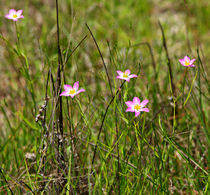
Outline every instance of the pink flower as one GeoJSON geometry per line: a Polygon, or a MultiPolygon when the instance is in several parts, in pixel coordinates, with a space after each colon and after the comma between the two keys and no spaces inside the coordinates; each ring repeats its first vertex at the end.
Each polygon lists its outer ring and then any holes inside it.
{"type": "Polygon", "coordinates": [[[62,96],[71,96],[72,98],[76,95],[80,93],[85,91],[85,89],[82,89],[78,90],[79,88],[79,81],[78,81],[74,83],[73,87],[70,85],[64,85],[64,90],[66,91],[64,91],[59,95],[62,96]]]}
{"type": "Polygon", "coordinates": [[[189,67],[193,67],[196,65],[193,64],[196,59],[189,60],[191,59],[187,56],[186,55],[183,59],[179,59],[179,62],[184,66],[189,67]]]}
{"type": "Polygon", "coordinates": [[[134,74],[130,74],[130,70],[128,68],[125,72],[119,71],[121,70],[115,71],[119,74],[118,75],[116,78],[123,80],[127,80],[125,81],[129,82],[131,77],[132,78],[137,77],[138,76],[134,74]]]}
{"type": "Polygon", "coordinates": [[[129,101],[125,102],[128,107],[126,110],[126,112],[135,112],[135,117],[137,117],[140,113],[141,112],[149,112],[149,109],[148,108],[144,108],[149,101],[150,100],[146,100],[148,99],[142,101],[141,103],[140,100],[138,97],[134,97],[133,100],[134,101],[129,101]]]}
{"type": "Polygon", "coordinates": [[[19,10],[17,11],[13,9],[10,9],[9,12],[9,14],[7,14],[6,13],[5,18],[10,19],[14,21],[18,21],[18,19],[23,18],[25,17],[22,15],[21,15],[23,11],[24,10],[19,10]]]}

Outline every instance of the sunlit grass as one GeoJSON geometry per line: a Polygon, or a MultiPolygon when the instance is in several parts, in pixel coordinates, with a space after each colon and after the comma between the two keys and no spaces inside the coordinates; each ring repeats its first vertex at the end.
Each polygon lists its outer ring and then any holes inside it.
{"type": "Polygon", "coordinates": [[[30,4],[18,1],[4,3],[0,23],[1,30],[0,41],[1,76],[0,109],[0,193],[22,194],[26,192],[37,194],[146,194],[207,194],[209,189],[208,183],[209,143],[209,86],[208,77],[209,25],[207,18],[210,8],[209,3],[202,1],[183,2],[171,1],[158,2],[154,1],[105,1],[59,1],[60,43],[57,42],[56,7],[53,1],[38,1],[33,0],[30,4]],[[23,18],[15,22],[4,18],[11,8],[23,10],[23,18]],[[183,55],[195,59],[193,68],[191,61],[183,61],[183,55]],[[139,97],[138,102],[130,102],[135,97],[139,97]],[[85,92],[72,97],[84,88],[85,92]],[[61,97],[62,92],[68,97],[61,97]],[[127,73],[122,71],[130,69],[127,73]],[[136,78],[131,78],[134,73],[136,78]],[[143,102],[148,104],[144,107],[143,102]],[[74,83],[73,87],[68,85],[74,83]]]}

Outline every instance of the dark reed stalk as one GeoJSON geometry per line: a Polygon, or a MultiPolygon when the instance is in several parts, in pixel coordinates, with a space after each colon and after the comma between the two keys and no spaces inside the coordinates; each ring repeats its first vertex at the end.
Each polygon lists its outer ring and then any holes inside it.
{"type": "Polygon", "coordinates": [[[173,80],[173,75],[171,65],[172,67],[171,63],[171,59],[170,59],[167,45],[165,36],[163,28],[159,20],[159,26],[161,30],[162,38],[163,46],[165,50],[167,59],[167,63],[168,67],[171,85],[173,97],[175,97],[175,86],[173,80]]]}
{"type": "MultiPolygon", "coordinates": [[[[102,131],[103,126],[106,116],[107,113],[110,106],[115,98],[121,90],[121,89],[123,86],[125,82],[125,80],[118,89],[115,94],[110,101],[105,111],[105,115],[104,113],[103,117],[99,131],[97,138],[96,146],[95,147],[93,156],[92,161],[92,166],[93,166],[95,158],[98,145],[100,137],[100,135],[102,131]]],[[[92,170],[91,171],[92,173],[92,170]]]]}
{"type": "Polygon", "coordinates": [[[106,65],[101,52],[96,40],[91,30],[87,24],[86,22],[86,27],[87,27],[93,39],[99,53],[104,66],[108,80],[111,94],[112,94],[112,98],[113,97],[112,86],[111,87],[111,82],[108,72],[106,65]]]}
{"type": "MultiPolygon", "coordinates": [[[[59,167],[62,167],[62,163],[60,163],[64,161],[64,151],[63,134],[63,123],[62,106],[62,97],[60,96],[59,95],[61,90],[61,71],[63,71],[62,57],[60,47],[60,38],[59,19],[59,15],[58,0],[56,0],[56,15],[57,33],[57,41],[58,59],[58,63],[57,78],[56,83],[57,87],[56,92],[57,92],[57,96],[59,96],[59,102],[59,106],[57,108],[58,123],[59,132],[58,134],[60,133],[62,141],[60,143],[60,139],[58,142],[58,148],[60,145],[61,149],[61,155],[59,155],[59,158],[62,158],[59,161],[59,162],[61,166],[59,167]]],[[[59,149],[58,150],[59,152],[59,149]]]]}
{"type": "Polygon", "coordinates": [[[71,52],[67,57],[64,63],[64,68],[65,70],[65,66],[69,59],[72,55],[78,48],[83,42],[87,37],[87,36],[86,34],[83,38],[78,44],[71,52]]]}

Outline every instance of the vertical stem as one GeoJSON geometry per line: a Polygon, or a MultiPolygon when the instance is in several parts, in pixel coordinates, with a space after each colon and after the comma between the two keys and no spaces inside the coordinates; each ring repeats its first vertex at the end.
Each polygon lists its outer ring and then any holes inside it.
{"type": "Polygon", "coordinates": [[[62,59],[60,47],[60,41],[59,24],[59,15],[58,0],[56,0],[56,15],[57,33],[57,41],[58,59],[58,63],[57,78],[56,82],[57,86],[57,96],[59,96],[59,101],[58,100],[59,104],[60,105],[56,105],[57,109],[58,125],[59,133],[57,133],[61,135],[61,137],[62,141],[58,143],[58,148],[60,145],[61,149],[61,155],[59,155],[60,160],[60,167],[64,167],[62,166],[62,162],[64,162],[64,155],[63,132],[63,123],[62,106],[62,97],[60,96],[59,95],[61,90],[61,71],[63,70],[62,59]]]}
{"type": "Polygon", "coordinates": [[[159,21],[160,30],[161,28],[162,37],[163,45],[166,53],[167,61],[168,68],[170,77],[170,81],[172,89],[172,93],[174,97],[175,95],[175,86],[173,82],[173,77],[171,65],[171,61],[169,55],[168,49],[167,47],[166,40],[163,28],[160,22],[159,21]]]}
{"type": "Polygon", "coordinates": [[[15,21],[15,27],[17,39],[17,47],[19,53],[20,40],[20,36],[18,30],[17,23],[15,21]]]}
{"type": "Polygon", "coordinates": [[[120,162],[119,147],[119,142],[118,141],[119,137],[119,133],[117,123],[118,122],[117,118],[116,103],[116,97],[115,100],[115,120],[116,132],[117,140],[116,138],[117,144],[117,156],[118,166],[117,173],[118,187],[118,194],[120,195],[120,162]]]}

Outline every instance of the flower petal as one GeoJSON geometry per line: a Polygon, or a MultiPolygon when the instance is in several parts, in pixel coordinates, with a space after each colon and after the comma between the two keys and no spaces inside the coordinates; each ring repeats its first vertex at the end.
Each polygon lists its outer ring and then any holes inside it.
{"type": "Polygon", "coordinates": [[[72,98],[77,94],[75,92],[74,94],[73,94],[68,95],[72,98]]]}
{"type": "Polygon", "coordinates": [[[128,107],[132,107],[133,106],[133,102],[131,101],[126,101],[125,103],[128,107]]]}
{"type": "Polygon", "coordinates": [[[130,82],[130,78],[122,78],[128,82],[130,82]]]}
{"type": "Polygon", "coordinates": [[[65,84],[64,86],[64,90],[66,91],[70,91],[68,90],[72,89],[72,86],[70,85],[65,84]]]}
{"type": "Polygon", "coordinates": [[[85,89],[81,89],[77,91],[76,91],[75,95],[81,93],[81,92],[85,92],[85,89]]]}
{"type": "Polygon", "coordinates": [[[179,62],[184,66],[185,66],[185,62],[184,59],[179,59],[179,62]]]}
{"type": "Polygon", "coordinates": [[[134,112],[134,109],[132,107],[128,107],[126,110],[126,112],[134,112]]]}
{"type": "Polygon", "coordinates": [[[130,74],[131,73],[129,69],[127,69],[124,73],[128,74],[129,76],[130,74]]]}
{"type": "Polygon", "coordinates": [[[192,59],[191,61],[190,59],[190,64],[192,65],[196,59],[192,59]]]}
{"type": "Polygon", "coordinates": [[[14,9],[10,9],[9,12],[10,15],[16,14],[16,10],[14,9]]]}
{"type": "Polygon", "coordinates": [[[21,16],[21,15],[23,11],[24,10],[19,10],[15,13],[19,16],[21,16]]]}
{"type": "Polygon", "coordinates": [[[128,76],[130,77],[128,78],[133,78],[138,76],[134,74],[132,74],[128,76]]]}
{"type": "Polygon", "coordinates": [[[79,87],[79,81],[78,81],[74,83],[73,88],[77,91],[79,87]]]}
{"type": "Polygon", "coordinates": [[[141,111],[148,112],[149,112],[149,109],[148,108],[144,108],[142,109],[141,110],[141,111]]]}
{"type": "Polygon", "coordinates": [[[69,96],[69,93],[67,91],[63,91],[60,95],[61,96],[69,96]]]}
{"type": "Polygon", "coordinates": [[[6,14],[5,17],[5,18],[9,19],[13,19],[13,18],[10,14],[6,14]]]}
{"type": "Polygon", "coordinates": [[[120,75],[119,75],[115,78],[120,79],[125,79],[120,75]]]}
{"type": "Polygon", "coordinates": [[[185,56],[184,59],[184,61],[190,61],[190,58],[187,56],[185,56]]]}
{"type": "Polygon", "coordinates": [[[116,71],[119,76],[123,76],[123,72],[119,70],[116,71]]]}
{"type": "Polygon", "coordinates": [[[140,105],[142,107],[143,107],[150,101],[146,99],[147,100],[143,100],[140,105]]]}
{"type": "Polygon", "coordinates": [[[133,104],[140,104],[140,99],[138,97],[134,97],[133,100],[133,104]]]}
{"type": "Polygon", "coordinates": [[[140,112],[136,111],[135,112],[135,117],[139,116],[140,112]]]}

